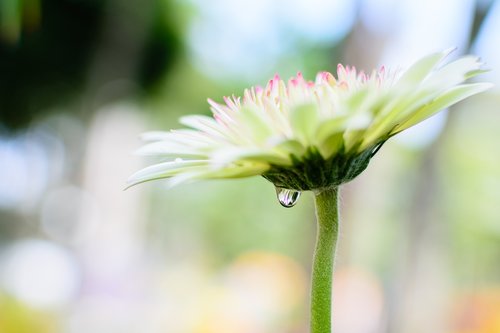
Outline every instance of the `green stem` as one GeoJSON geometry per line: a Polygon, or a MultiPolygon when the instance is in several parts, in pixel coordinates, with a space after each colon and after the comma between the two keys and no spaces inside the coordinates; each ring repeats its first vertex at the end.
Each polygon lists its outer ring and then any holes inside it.
{"type": "Polygon", "coordinates": [[[338,188],[330,188],[315,193],[315,203],[318,229],[313,264],[311,298],[311,333],[331,333],[331,320],[332,280],[335,251],[338,233],[338,188]]]}

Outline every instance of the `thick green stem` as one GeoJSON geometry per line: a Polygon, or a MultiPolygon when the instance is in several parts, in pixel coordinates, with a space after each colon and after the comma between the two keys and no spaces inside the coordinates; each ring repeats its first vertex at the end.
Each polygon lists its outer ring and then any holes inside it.
{"type": "Polygon", "coordinates": [[[311,333],[331,333],[331,324],[332,280],[335,251],[338,233],[338,188],[329,188],[315,194],[315,203],[318,229],[313,264],[311,298],[311,333]]]}

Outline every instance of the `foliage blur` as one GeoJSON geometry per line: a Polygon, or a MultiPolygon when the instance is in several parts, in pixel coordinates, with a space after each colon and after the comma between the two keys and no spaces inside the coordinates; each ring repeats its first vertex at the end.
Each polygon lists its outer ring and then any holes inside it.
{"type": "MultiPolygon", "coordinates": [[[[146,163],[131,153],[140,146],[138,135],[145,130],[176,128],[179,115],[209,112],[206,99],[241,93],[245,86],[264,83],[277,72],[284,78],[301,71],[311,79],[318,70],[334,71],[338,62],[369,69],[382,64],[403,67],[427,53],[456,46],[455,56],[472,52],[482,57],[491,71],[480,78],[498,84],[500,65],[500,2],[484,0],[372,0],[214,1],[190,0],[0,0],[0,333],[159,332],[202,333],[292,333],[307,332],[309,275],[315,230],[312,196],[305,192],[294,209],[280,208],[271,184],[260,178],[192,184],[167,190],[161,181],[122,191],[126,177],[146,163]]],[[[339,333],[411,332],[500,333],[500,218],[499,89],[495,88],[431,119],[384,146],[365,173],[342,189],[342,227],[334,289],[334,326],[339,333]]]]}

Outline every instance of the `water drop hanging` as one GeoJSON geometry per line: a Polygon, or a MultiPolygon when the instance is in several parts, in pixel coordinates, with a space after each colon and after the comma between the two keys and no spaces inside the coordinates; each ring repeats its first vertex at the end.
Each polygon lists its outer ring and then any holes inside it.
{"type": "Polygon", "coordinates": [[[276,188],[276,192],[278,200],[283,207],[289,208],[294,206],[297,202],[301,194],[301,192],[299,191],[288,189],[277,187],[276,188]]]}

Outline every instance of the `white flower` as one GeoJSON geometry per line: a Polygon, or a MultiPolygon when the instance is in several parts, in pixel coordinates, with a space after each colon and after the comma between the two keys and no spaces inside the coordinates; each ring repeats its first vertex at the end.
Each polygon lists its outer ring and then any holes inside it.
{"type": "Polygon", "coordinates": [[[244,177],[262,175],[278,187],[299,190],[313,190],[339,185],[352,179],[365,169],[371,157],[388,138],[428,118],[445,108],[491,87],[490,83],[463,83],[468,79],[482,72],[477,57],[466,56],[452,62],[440,65],[450,51],[446,51],[425,56],[403,73],[387,70],[383,67],[368,74],[358,71],[353,67],[339,65],[336,78],[328,72],[322,72],[317,75],[315,82],[305,80],[300,73],[286,83],[276,75],[265,88],[253,87],[244,91],[243,97],[225,97],[222,104],[209,100],[213,116],[194,115],[182,117],[179,121],[189,128],[164,132],[151,132],[143,135],[143,139],[149,142],[139,150],[140,154],[160,157],[165,161],[148,167],[130,176],[129,186],[155,179],[169,178],[171,185],[191,180],[244,177]]]}

